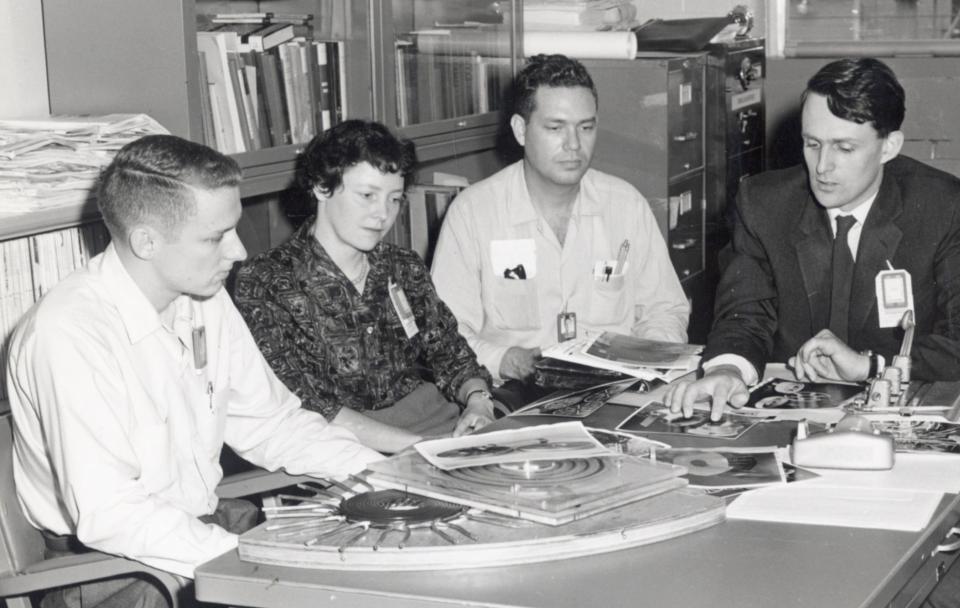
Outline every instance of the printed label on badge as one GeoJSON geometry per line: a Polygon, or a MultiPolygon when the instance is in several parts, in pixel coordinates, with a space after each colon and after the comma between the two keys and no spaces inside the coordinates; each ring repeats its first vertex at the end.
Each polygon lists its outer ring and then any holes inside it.
{"type": "Polygon", "coordinates": [[[388,284],[388,290],[391,301],[408,339],[413,337],[417,334],[419,330],[415,320],[413,312],[402,288],[395,284],[391,278],[388,284]]]}
{"type": "Polygon", "coordinates": [[[562,342],[576,338],[577,332],[577,328],[576,313],[570,312],[562,312],[557,315],[557,329],[558,341],[562,342]]]}
{"type": "Polygon", "coordinates": [[[884,328],[895,327],[899,325],[904,313],[908,310],[913,310],[914,304],[912,289],[912,280],[910,274],[905,270],[899,269],[880,271],[875,278],[877,303],[879,318],[879,327],[884,328]]]}

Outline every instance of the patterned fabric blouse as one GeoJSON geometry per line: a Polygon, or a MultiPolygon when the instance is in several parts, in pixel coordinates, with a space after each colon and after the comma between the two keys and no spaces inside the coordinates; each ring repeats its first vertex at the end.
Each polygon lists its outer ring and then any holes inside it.
{"type": "Polygon", "coordinates": [[[478,376],[490,383],[489,374],[478,364],[475,355],[457,329],[457,321],[445,304],[438,298],[425,265],[415,253],[382,242],[368,254],[370,269],[361,295],[312,235],[315,217],[307,221],[287,242],[246,262],[238,274],[234,298],[262,352],[280,379],[301,398],[304,406],[332,420],[344,406],[359,411],[381,409],[392,405],[427,380],[433,381],[449,401],[456,402],[457,391],[464,381],[478,376]],[[390,279],[402,288],[413,311],[419,333],[408,339],[390,298],[387,286],[390,279]]]}

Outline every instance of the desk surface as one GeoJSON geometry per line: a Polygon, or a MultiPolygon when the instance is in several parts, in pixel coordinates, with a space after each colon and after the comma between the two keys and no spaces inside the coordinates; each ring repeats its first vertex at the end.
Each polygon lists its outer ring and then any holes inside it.
{"type": "MultiPolygon", "coordinates": [[[[203,601],[254,607],[342,606],[351,608],[485,606],[527,608],[563,608],[641,606],[735,608],[888,606],[926,563],[923,573],[931,569],[933,551],[960,517],[960,497],[947,495],[930,525],[921,533],[731,520],[708,529],[659,543],[599,555],[529,565],[430,572],[348,572],[293,568],[241,562],[235,550],[201,566],[196,573],[197,598],[203,601]]],[[[766,425],[758,437],[743,437],[745,445],[785,444],[792,429],[766,425]]],[[[616,425],[625,413],[608,404],[589,425],[608,428],[616,425]]],[[[498,429],[533,423],[520,417],[498,420],[498,429]]]]}
{"type": "Polygon", "coordinates": [[[960,499],[953,495],[944,499],[938,516],[924,534],[731,520],[711,528],[665,542],[594,556],[532,565],[433,572],[343,572],[271,566],[240,561],[235,550],[201,566],[196,573],[197,598],[203,601],[258,607],[281,606],[285,608],[332,606],[381,608],[479,606],[565,608],[639,606],[738,608],[887,606],[927,558],[960,513],[960,499]]]}

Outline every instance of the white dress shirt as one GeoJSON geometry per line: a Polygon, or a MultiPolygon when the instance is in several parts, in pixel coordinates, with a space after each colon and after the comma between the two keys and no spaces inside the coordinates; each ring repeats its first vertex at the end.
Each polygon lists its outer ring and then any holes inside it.
{"type": "Polygon", "coordinates": [[[501,359],[509,347],[545,348],[558,343],[557,315],[564,311],[575,314],[580,335],[586,330],[615,332],[653,339],[685,342],[690,307],[668,255],[662,234],[646,200],[634,187],[622,179],[591,169],[583,176],[562,246],[529,197],[521,160],[461,192],[448,209],[434,256],[432,275],[438,293],[457,318],[460,330],[489,372],[498,378],[501,359]],[[606,276],[597,273],[598,265],[615,263],[623,242],[629,242],[624,271],[606,276]],[[504,272],[522,263],[527,278],[505,278],[504,272]]]}
{"type": "Polygon", "coordinates": [[[249,461],[271,470],[284,467],[289,473],[334,476],[358,471],[383,456],[359,444],[352,433],[301,407],[298,399],[274,376],[224,289],[202,303],[182,295],[160,316],[128,275],[112,245],[83,268],[68,276],[25,315],[12,339],[7,381],[14,420],[14,471],[19,500],[31,524],[58,534],[74,534],[90,548],[135,559],[178,575],[192,577],[196,566],[236,546],[238,537],[196,518],[213,512],[218,501],[214,491],[223,474],[218,459],[224,441],[249,461]],[[196,370],[190,335],[190,322],[199,323],[200,314],[205,322],[207,366],[196,370]],[[174,327],[165,327],[160,318],[175,318],[174,327]]]}

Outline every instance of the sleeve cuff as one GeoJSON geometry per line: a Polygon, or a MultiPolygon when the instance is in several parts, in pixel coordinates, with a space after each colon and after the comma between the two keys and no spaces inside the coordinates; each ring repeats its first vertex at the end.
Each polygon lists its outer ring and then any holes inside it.
{"type": "Polygon", "coordinates": [[[750,362],[745,358],[741,356],[733,354],[721,354],[703,363],[702,366],[705,371],[723,365],[730,365],[735,367],[739,370],[744,381],[747,386],[754,386],[759,380],[758,372],[750,362]]]}

